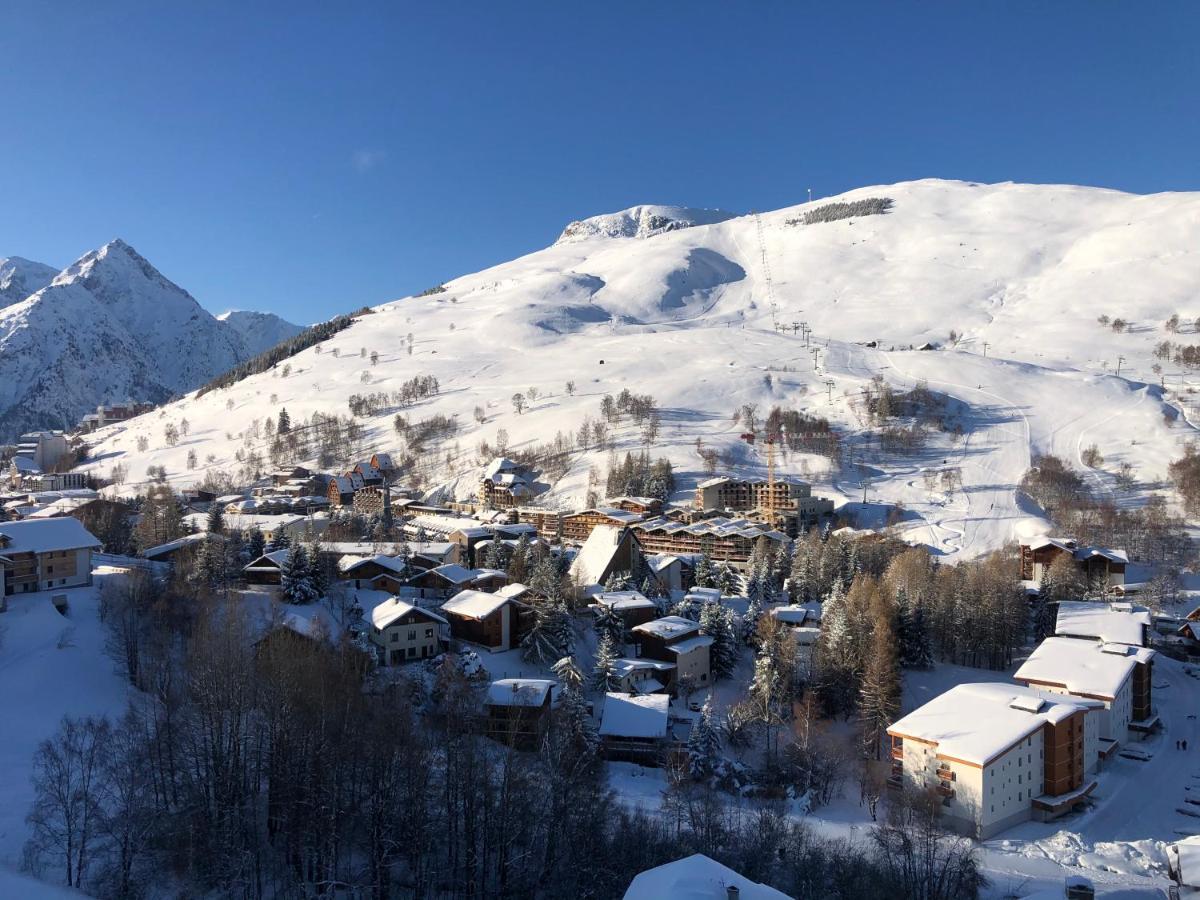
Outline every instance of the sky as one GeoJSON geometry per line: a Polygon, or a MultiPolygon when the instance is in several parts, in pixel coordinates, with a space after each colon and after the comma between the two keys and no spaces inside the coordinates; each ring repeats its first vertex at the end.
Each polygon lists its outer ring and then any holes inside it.
{"type": "Polygon", "coordinates": [[[774,209],[858,187],[928,177],[1095,185],[1142,193],[1200,189],[1200,4],[1087,2],[621,2],[407,3],[5,2],[0,5],[0,102],[6,129],[0,144],[0,256],[19,255],[60,266],[120,236],[212,311],[262,308],[303,324],[403,296],[549,245],[568,221],[648,202],[741,211],[774,209]]]}

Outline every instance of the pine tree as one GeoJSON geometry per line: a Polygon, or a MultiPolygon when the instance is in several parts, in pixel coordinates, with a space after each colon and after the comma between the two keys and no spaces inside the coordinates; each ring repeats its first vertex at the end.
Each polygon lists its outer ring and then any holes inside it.
{"type": "Polygon", "coordinates": [[[318,597],[323,597],[328,593],[330,585],[329,573],[324,563],[319,538],[310,543],[306,551],[309,570],[310,580],[318,597]]]}
{"type": "Polygon", "coordinates": [[[694,576],[694,582],[697,587],[713,587],[714,576],[712,561],[706,552],[702,552],[695,565],[694,576]]]}
{"type": "Polygon", "coordinates": [[[690,776],[698,782],[711,776],[720,758],[721,745],[719,734],[712,721],[711,693],[703,706],[699,719],[694,721],[687,743],[687,750],[690,776]]]}
{"type": "Polygon", "coordinates": [[[790,576],[790,602],[802,604],[811,602],[814,598],[814,575],[811,555],[807,547],[798,547],[793,558],[790,576]]]}
{"type": "Polygon", "coordinates": [[[593,722],[588,712],[583,693],[584,676],[573,656],[566,656],[550,667],[562,686],[559,714],[572,743],[582,752],[592,754],[598,749],[599,739],[593,722]]]}
{"type": "Polygon", "coordinates": [[[625,642],[625,624],[623,620],[610,604],[598,603],[595,612],[595,629],[597,634],[601,639],[606,635],[610,637],[612,644],[616,647],[622,647],[625,642]]]}
{"type": "Polygon", "coordinates": [[[746,595],[749,604],[755,606],[761,610],[767,605],[767,587],[761,569],[753,569],[748,576],[746,586],[746,595]]]}
{"type": "Polygon", "coordinates": [[[592,678],[592,688],[599,691],[615,691],[619,689],[619,679],[616,669],[616,665],[619,655],[615,645],[609,635],[603,635],[600,640],[597,650],[592,678]]]}
{"type": "Polygon", "coordinates": [[[506,572],[510,581],[524,583],[529,573],[529,540],[526,534],[522,533],[509,561],[506,572]]]}
{"type": "Polygon", "coordinates": [[[758,628],[763,612],[761,607],[751,599],[742,618],[740,638],[744,644],[751,645],[757,640],[758,628]]]}
{"type": "Polygon", "coordinates": [[[279,415],[276,429],[277,433],[281,435],[288,434],[291,429],[290,417],[285,407],[281,409],[279,415]]]}
{"type": "Polygon", "coordinates": [[[710,601],[703,604],[699,618],[701,633],[713,637],[713,642],[710,648],[710,664],[714,678],[728,678],[733,674],[737,664],[739,654],[738,645],[732,624],[732,612],[717,602],[710,601]]]}
{"type": "Polygon", "coordinates": [[[738,592],[738,578],[734,570],[727,562],[721,566],[718,578],[718,586],[723,596],[735,596],[738,592]]]}
{"type": "Polygon", "coordinates": [[[222,554],[216,540],[207,538],[199,542],[196,553],[193,570],[197,586],[207,590],[215,590],[223,580],[224,571],[222,554]]]}
{"type": "Polygon", "coordinates": [[[262,556],[265,552],[266,543],[262,531],[256,526],[249,531],[246,541],[247,553],[251,561],[255,560],[262,556]]]}
{"type": "Polygon", "coordinates": [[[207,531],[211,534],[223,534],[225,529],[223,508],[219,503],[213,502],[209,507],[207,517],[207,531]]]}
{"type": "Polygon", "coordinates": [[[573,647],[573,636],[569,614],[561,601],[549,600],[541,600],[534,604],[534,619],[532,627],[521,643],[522,655],[527,661],[545,665],[571,654],[573,647]]]}
{"type": "Polygon", "coordinates": [[[923,604],[918,604],[913,608],[908,629],[909,653],[905,665],[911,668],[922,669],[929,669],[933,667],[934,662],[931,637],[923,604]]]}
{"type": "Polygon", "coordinates": [[[311,575],[307,554],[303,546],[299,545],[290,548],[281,570],[281,594],[287,602],[300,605],[313,602],[320,597],[311,581],[311,575]]]}

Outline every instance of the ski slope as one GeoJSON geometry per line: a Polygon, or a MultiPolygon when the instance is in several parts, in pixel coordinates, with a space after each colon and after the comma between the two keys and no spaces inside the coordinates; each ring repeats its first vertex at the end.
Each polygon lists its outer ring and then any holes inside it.
{"type": "MultiPolygon", "coordinates": [[[[1170,364],[1156,375],[1152,350],[1158,341],[1199,342],[1190,324],[1167,336],[1161,323],[1174,312],[1190,323],[1200,312],[1200,194],[1133,195],[1093,188],[925,180],[856,190],[839,197],[751,216],[669,207],[644,207],[573,223],[557,244],[484,271],[448,280],[442,292],[383,303],[320,347],[301,352],[284,366],[99,433],[91,469],[103,474],[122,463],[130,473],[120,492],[136,493],[148,466],[165,466],[173,485],[188,486],[210,469],[237,472],[237,454],[267,449],[253,428],[285,407],[294,423],[317,413],[346,414],[349,395],[396,390],[410,377],[434,375],[441,394],[405,410],[392,409],[362,420],[367,436],[363,450],[404,451],[390,424],[397,411],[413,421],[437,414],[457,417],[458,434],[420,456],[434,496],[469,495],[483,462],[475,448],[504,430],[513,449],[532,446],[598,417],[600,398],[627,389],[656,398],[663,424],[651,452],[673,460],[682,498],[706,475],[695,442],[727,453],[730,474],[763,476],[766,461],[740,441],[735,409],[754,403],[760,419],[776,405],[826,417],[846,435],[847,454],[838,468],[816,455],[788,454],[780,472],[813,481],[816,491],[843,501],[866,523],[883,520],[892,504],[903,504],[902,532],[948,557],[976,556],[1019,534],[1045,529],[1036,509],[1022,508],[1013,489],[1035,454],[1053,452],[1081,467],[1080,453],[1095,442],[1104,458],[1103,471],[1085,471],[1098,488],[1111,490],[1117,465],[1128,460],[1145,494],[1163,481],[1167,464],[1196,433],[1181,412],[1188,375],[1170,364]],[[903,390],[922,380],[955,403],[964,437],[936,433],[919,452],[901,456],[873,451],[860,403],[863,387],[878,375],[903,390]],[[868,197],[892,198],[890,213],[807,225],[798,221],[810,207],[868,197]],[[959,468],[963,487],[947,494],[924,486],[925,471],[959,468]],[[191,432],[176,447],[165,445],[162,425],[187,419],[191,432]],[[1131,323],[1120,334],[1096,322],[1101,313],[1131,323]],[[519,415],[510,398],[538,391],[519,415]],[[189,449],[201,461],[194,471],[185,467],[189,449]],[[137,451],[138,435],[148,438],[149,450],[137,451]],[[791,323],[812,328],[808,341],[791,323]]],[[[582,505],[592,465],[604,479],[609,453],[579,451],[544,501],[565,508],[582,505]]],[[[641,449],[638,433],[627,423],[613,432],[616,452],[641,449]]]]}

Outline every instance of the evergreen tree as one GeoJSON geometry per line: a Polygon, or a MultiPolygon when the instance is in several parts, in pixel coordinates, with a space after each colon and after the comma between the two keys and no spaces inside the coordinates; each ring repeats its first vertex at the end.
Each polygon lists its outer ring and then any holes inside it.
{"type": "Polygon", "coordinates": [[[534,604],[534,620],[531,628],[521,643],[522,655],[527,661],[545,665],[571,654],[573,647],[573,636],[569,614],[560,600],[540,600],[534,604]]]}
{"type": "Polygon", "coordinates": [[[216,590],[219,585],[224,581],[224,562],[221,548],[217,544],[217,540],[207,538],[199,542],[196,552],[193,569],[194,576],[197,587],[210,591],[216,590]]]}
{"type": "Polygon", "coordinates": [[[291,423],[289,414],[285,408],[281,408],[278,417],[276,430],[277,434],[282,435],[288,434],[291,429],[291,423]]]}
{"type": "Polygon", "coordinates": [[[793,558],[790,576],[790,596],[791,602],[801,604],[811,602],[817,596],[814,587],[815,574],[812,567],[812,557],[807,546],[798,547],[793,558]]]}
{"type": "Polygon", "coordinates": [[[918,604],[913,607],[908,630],[909,654],[905,662],[905,666],[918,669],[929,669],[933,667],[934,662],[931,637],[923,604],[918,604]]]}
{"type": "Polygon", "coordinates": [[[210,504],[207,515],[207,531],[211,534],[223,534],[225,529],[223,507],[218,503],[214,502],[210,504]]]}
{"type": "Polygon", "coordinates": [[[595,629],[598,637],[602,639],[606,635],[610,637],[613,645],[618,648],[625,644],[625,623],[610,604],[598,603],[595,610],[595,629]]]}
{"type": "Polygon", "coordinates": [[[746,586],[746,595],[749,604],[755,606],[761,610],[767,606],[768,596],[767,586],[761,569],[753,569],[748,576],[746,586]]]}
{"type": "Polygon", "coordinates": [[[582,693],[583,675],[572,655],[561,659],[551,667],[563,688],[558,713],[559,717],[571,741],[578,750],[589,755],[595,753],[599,745],[599,738],[582,693]]]}
{"type": "Polygon", "coordinates": [[[742,619],[740,636],[744,644],[751,645],[757,640],[758,628],[763,612],[762,607],[752,600],[748,604],[742,619]]]}
{"type": "Polygon", "coordinates": [[[307,604],[315,601],[319,596],[311,580],[311,574],[307,553],[302,545],[298,544],[289,549],[281,570],[281,594],[287,602],[294,604],[307,604]]]}
{"type": "Polygon", "coordinates": [[[690,776],[698,782],[711,776],[720,758],[721,744],[718,732],[712,721],[711,693],[703,707],[699,718],[694,721],[687,743],[687,750],[690,776]]]}
{"type": "Polygon", "coordinates": [[[714,678],[727,678],[732,676],[737,664],[739,652],[732,621],[732,612],[718,603],[710,601],[703,604],[699,618],[701,633],[713,637],[713,642],[710,648],[710,664],[714,678]]]}
{"type": "Polygon", "coordinates": [[[733,568],[727,563],[723,563],[718,576],[718,586],[723,596],[734,596],[738,594],[739,580],[733,568]]]}
{"type": "Polygon", "coordinates": [[[529,540],[527,534],[522,533],[509,561],[506,571],[510,581],[524,583],[529,574],[529,540]]]}
{"type": "Polygon", "coordinates": [[[713,587],[714,577],[712,560],[706,552],[702,552],[697,560],[695,564],[694,577],[694,582],[697,587],[713,587]]]}
{"type": "Polygon", "coordinates": [[[399,566],[397,573],[397,578],[402,581],[406,581],[412,574],[411,562],[412,558],[412,551],[407,543],[401,543],[398,547],[395,556],[399,566]]]}
{"type": "Polygon", "coordinates": [[[266,543],[262,531],[256,526],[250,530],[245,541],[248,555],[251,561],[255,560],[262,556],[265,552],[266,543]]]}
{"type": "Polygon", "coordinates": [[[323,597],[328,593],[330,585],[330,574],[325,563],[321,548],[320,539],[316,539],[307,546],[307,556],[310,580],[319,597],[323,597]]]}
{"type": "Polygon", "coordinates": [[[600,640],[597,650],[592,678],[592,688],[598,691],[615,691],[619,689],[619,678],[616,671],[619,654],[617,649],[609,635],[603,635],[600,640]]]}

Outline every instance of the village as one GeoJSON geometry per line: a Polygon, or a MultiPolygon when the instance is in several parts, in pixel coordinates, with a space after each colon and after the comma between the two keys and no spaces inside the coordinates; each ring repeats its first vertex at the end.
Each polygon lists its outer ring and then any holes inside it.
{"type": "MultiPolygon", "coordinates": [[[[99,596],[109,640],[128,647],[120,666],[134,687],[145,684],[147,621],[132,628],[124,617],[164,601],[197,603],[189,617],[235,614],[252,645],[251,665],[294,666],[304,659],[324,659],[368,697],[399,691],[418,717],[444,715],[453,696],[457,730],[519,757],[536,757],[564,739],[596,760],[623,802],[645,803],[638,780],[659,786],[651,805],[756,798],[808,816],[839,802],[856,786],[868,822],[882,821],[884,809],[929,807],[928,828],[963,841],[943,864],[966,892],[985,880],[971,849],[1030,823],[1103,815],[1138,767],[1169,766],[1173,747],[1185,769],[1200,751],[1200,731],[1180,700],[1200,676],[1200,607],[1167,609],[1142,603],[1151,568],[1117,550],[1045,535],[979,561],[946,568],[885,532],[838,526],[835,504],[798,479],[712,477],[698,481],[689,503],[645,496],[615,496],[587,509],[564,511],[537,504],[546,487],[532,467],[501,456],[482,467],[472,495],[441,504],[426,503],[385,451],[331,473],[290,465],[231,495],[153,486],[136,506],[103,494],[72,469],[80,439],[57,432],[34,432],[11,450],[0,532],[3,609],[20,612],[38,604],[69,620],[99,596]],[[954,678],[932,693],[921,678],[948,666],[954,678]]],[[[1200,889],[1200,775],[1175,789],[1176,840],[1159,875],[1200,889]]],[[[625,897],[668,896],[652,888],[709,867],[748,896],[783,897],[748,875],[701,856],[651,867],[635,877],[625,897]]],[[[1069,876],[1062,896],[1089,897],[1087,877],[1069,876]]],[[[99,418],[125,415],[119,405],[81,422],[81,435],[99,418]]]]}

